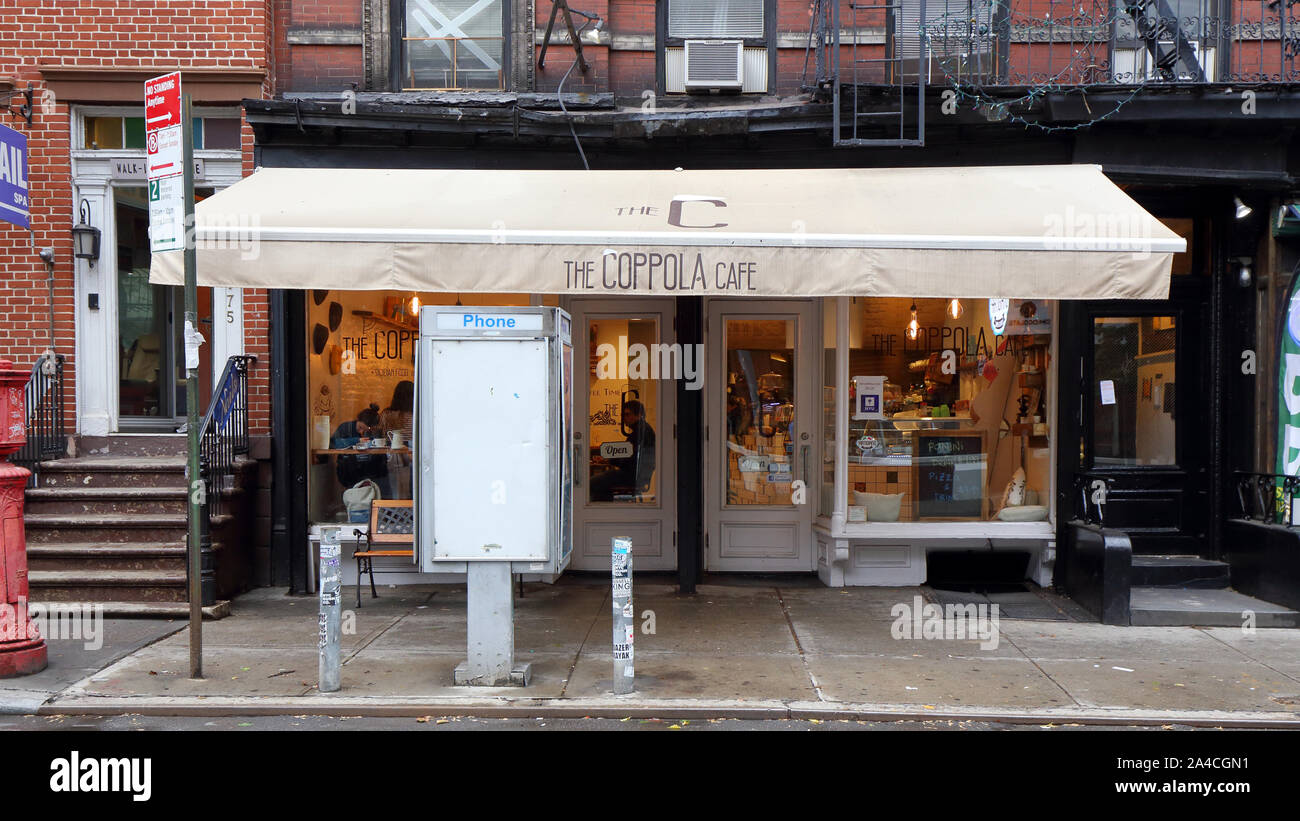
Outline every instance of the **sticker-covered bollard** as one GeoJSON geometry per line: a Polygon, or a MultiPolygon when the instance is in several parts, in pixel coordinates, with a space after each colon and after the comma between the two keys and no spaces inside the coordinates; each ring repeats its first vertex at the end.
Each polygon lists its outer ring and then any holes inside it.
{"type": "Polygon", "coordinates": [[[614,694],[628,694],[634,691],[634,612],[632,598],[632,543],[630,538],[616,536],[612,541],[612,557],[613,647],[614,675],[613,690],[614,694]]]}
{"type": "Polygon", "coordinates": [[[339,527],[327,527],[322,529],[320,544],[319,593],[319,683],[318,688],[320,692],[337,692],[341,686],[340,661],[341,595],[341,579],[339,527]]]}

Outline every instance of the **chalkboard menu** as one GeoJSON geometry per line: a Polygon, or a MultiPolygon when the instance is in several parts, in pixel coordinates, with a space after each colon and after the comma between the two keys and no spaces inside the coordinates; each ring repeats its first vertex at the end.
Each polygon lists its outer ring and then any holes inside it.
{"type": "Polygon", "coordinates": [[[935,431],[914,431],[913,436],[913,463],[915,511],[917,519],[940,518],[984,518],[986,456],[984,452],[984,437],[982,432],[935,431]]]}

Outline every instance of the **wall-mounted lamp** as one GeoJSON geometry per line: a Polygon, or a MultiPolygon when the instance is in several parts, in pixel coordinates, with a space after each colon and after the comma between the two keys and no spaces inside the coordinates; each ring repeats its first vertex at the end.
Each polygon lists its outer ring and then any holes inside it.
{"type": "Polygon", "coordinates": [[[82,198],[79,214],[79,223],[72,228],[73,240],[73,253],[75,258],[88,260],[93,267],[99,259],[101,231],[90,224],[90,206],[88,200],[82,198]]]}
{"type": "Polygon", "coordinates": [[[1253,212],[1252,208],[1244,203],[1239,197],[1234,197],[1235,215],[1236,219],[1240,220],[1245,218],[1253,212]]]}

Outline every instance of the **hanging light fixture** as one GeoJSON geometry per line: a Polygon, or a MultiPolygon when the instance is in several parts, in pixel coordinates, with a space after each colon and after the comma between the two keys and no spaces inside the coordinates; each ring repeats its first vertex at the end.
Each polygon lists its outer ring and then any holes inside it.
{"type": "Polygon", "coordinates": [[[421,302],[418,295],[411,297],[408,304],[408,316],[417,317],[421,306],[421,302]]]}
{"type": "Polygon", "coordinates": [[[1238,197],[1234,197],[1235,217],[1239,220],[1243,219],[1250,215],[1253,211],[1251,207],[1247,205],[1238,197]]]}
{"type": "Polygon", "coordinates": [[[100,252],[100,239],[101,233],[99,229],[90,225],[90,205],[87,199],[82,199],[79,211],[79,223],[72,228],[74,257],[88,260],[92,267],[97,262],[100,252]]]}
{"type": "Polygon", "coordinates": [[[952,298],[948,306],[948,314],[954,319],[960,318],[964,313],[964,307],[957,298],[952,298]]]}
{"type": "Polygon", "coordinates": [[[912,340],[917,340],[919,333],[919,324],[916,304],[913,302],[910,309],[910,320],[907,326],[907,330],[908,338],[912,340]]]}

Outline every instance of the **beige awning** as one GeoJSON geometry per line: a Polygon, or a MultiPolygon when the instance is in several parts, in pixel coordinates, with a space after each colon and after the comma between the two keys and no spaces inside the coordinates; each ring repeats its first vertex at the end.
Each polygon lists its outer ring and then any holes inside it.
{"type": "MultiPolygon", "coordinates": [[[[198,281],[201,285],[265,288],[537,293],[780,296],[855,296],[1151,299],[1167,297],[1172,253],[1185,250],[1185,241],[1145,211],[1092,165],[947,168],[677,171],[262,169],[197,206],[198,281]]],[[[183,254],[168,251],[153,256],[151,282],[176,285],[183,283],[183,254]]]]}

